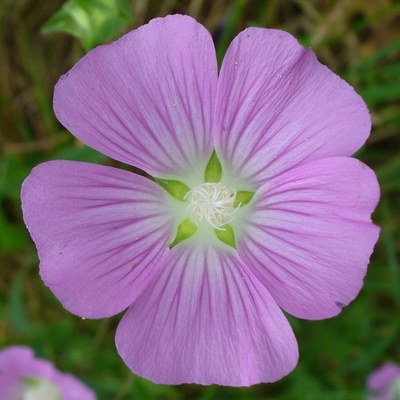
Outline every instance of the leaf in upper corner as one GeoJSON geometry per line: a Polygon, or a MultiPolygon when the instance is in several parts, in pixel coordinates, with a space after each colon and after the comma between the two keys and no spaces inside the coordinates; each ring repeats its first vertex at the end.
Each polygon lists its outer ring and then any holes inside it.
{"type": "Polygon", "coordinates": [[[131,23],[132,17],[128,0],[68,0],[42,27],[42,33],[61,32],[70,34],[81,40],[83,46],[87,51],[99,44],[106,42],[120,35],[121,31],[131,23]]]}

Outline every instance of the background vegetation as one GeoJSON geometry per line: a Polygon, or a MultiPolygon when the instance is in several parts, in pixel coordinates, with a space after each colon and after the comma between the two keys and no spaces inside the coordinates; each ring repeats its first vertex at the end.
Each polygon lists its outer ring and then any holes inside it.
{"type": "Polygon", "coordinates": [[[0,347],[16,344],[25,344],[33,347],[39,356],[53,360],[61,370],[75,373],[97,391],[100,400],[147,399],[253,399],[358,400],[366,397],[365,381],[370,371],[386,361],[400,362],[400,287],[399,254],[400,228],[400,111],[400,2],[387,0],[372,1],[358,0],[239,0],[235,1],[217,0],[161,0],[73,0],[59,12],[63,0],[0,0],[0,335],[0,347]],[[283,29],[297,36],[305,46],[311,46],[322,61],[352,84],[368,103],[373,119],[373,132],[367,144],[357,156],[376,170],[382,187],[382,200],[373,218],[382,230],[361,295],[335,319],[311,322],[291,318],[301,351],[299,366],[291,375],[274,384],[263,384],[248,388],[203,387],[192,385],[173,387],[156,385],[132,375],[117,355],[114,345],[114,333],[120,317],[96,321],[82,320],[66,312],[39,278],[36,252],[22,221],[19,195],[21,183],[32,167],[47,159],[70,159],[111,164],[117,164],[77,142],[54,118],[51,101],[53,88],[59,76],[68,70],[88,49],[101,42],[107,41],[155,17],[177,12],[193,15],[212,32],[221,59],[231,39],[246,26],[259,26],[283,29]]]}

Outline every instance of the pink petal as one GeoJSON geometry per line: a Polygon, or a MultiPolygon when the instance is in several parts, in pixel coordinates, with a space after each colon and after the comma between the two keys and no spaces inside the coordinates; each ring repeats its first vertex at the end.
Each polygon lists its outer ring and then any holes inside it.
{"type": "Polygon", "coordinates": [[[231,44],[224,59],[218,85],[214,128],[219,150],[232,172],[241,178],[256,185],[264,184],[267,179],[302,163],[331,156],[350,156],[364,143],[370,133],[370,116],[363,101],[348,84],[333,73],[325,66],[318,62],[313,52],[302,48],[293,36],[283,31],[254,28],[250,28],[239,34],[231,44]]]}
{"type": "Polygon", "coordinates": [[[117,160],[139,167],[156,176],[164,176],[198,168],[199,159],[209,157],[212,151],[211,122],[211,112],[214,103],[217,78],[217,65],[213,42],[207,30],[190,17],[177,15],[164,18],[158,18],[126,35],[112,44],[98,47],[87,54],[65,75],[60,79],[55,89],[54,100],[54,110],[60,122],[84,143],[117,160]]]}
{"type": "Polygon", "coordinates": [[[315,319],[330,317],[338,314],[358,293],[362,285],[371,253],[378,237],[379,229],[371,223],[370,215],[377,203],[379,196],[379,188],[374,173],[360,161],[350,158],[335,157],[314,162],[294,169],[270,181],[260,189],[249,217],[248,226],[239,243],[239,254],[270,292],[279,305],[288,312],[300,318],[315,319]]]}
{"type": "Polygon", "coordinates": [[[291,371],[297,363],[298,354],[296,341],[288,322],[267,291],[248,270],[233,251],[214,249],[207,245],[190,246],[183,244],[173,249],[161,274],[127,311],[118,328],[116,338],[118,352],[133,372],[157,383],[170,384],[190,383],[246,386],[261,382],[276,381],[291,371]]]}
{"type": "MultiPolygon", "coordinates": [[[[22,387],[20,378],[26,368],[25,366],[30,366],[34,358],[33,352],[30,348],[19,346],[12,346],[0,350],[0,399],[9,400],[19,400],[21,397],[22,387]]],[[[48,379],[49,375],[49,367],[41,367],[40,375],[48,379]]]]}
{"type": "Polygon", "coordinates": [[[84,163],[64,161],[55,161],[42,164],[35,168],[23,184],[22,199],[25,222],[37,247],[40,259],[40,272],[44,281],[69,311],[83,317],[98,318],[114,315],[129,306],[143,290],[162,263],[168,251],[167,243],[171,240],[170,219],[166,205],[166,192],[147,178],[125,171],[113,168],[84,163]]]}
{"type": "Polygon", "coordinates": [[[367,385],[368,389],[378,392],[384,391],[390,388],[396,379],[400,379],[400,366],[396,364],[392,363],[386,363],[379,368],[374,371],[369,375],[367,385]]]}

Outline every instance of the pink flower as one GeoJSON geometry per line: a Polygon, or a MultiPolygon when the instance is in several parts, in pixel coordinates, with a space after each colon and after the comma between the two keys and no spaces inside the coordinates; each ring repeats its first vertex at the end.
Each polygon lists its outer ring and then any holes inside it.
{"type": "Polygon", "coordinates": [[[0,398],[3,400],[95,400],[96,396],[89,388],[73,376],[56,370],[52,364],[45,360],[35,358],[32,350],[28,347],[16,346],[11,346],[0,351],[0,398]]]}
{"type": "Polygon", "coordinates": [[[373,396],[368,397],[368,400],[397,400],[400,395],[400,366],[392,363],[386,363],[379,368],[374,371],[369,375],[367,383],[367,387],[371,392],[375,392],[373,396]]]}
{"type": "Polygon", "coordinates": [[[302,48],[289,33],[252,27],[239,34],[230,45],[219,74],[211,35],[191,17],[176,15],[154,20],[109,45],[97,47],[85,56],[59,81],[55,89],[54,110],[60,122],[84,143],[119,161],[138,167],[157,179],[153,180],[124,170],[78,162],[54,161],[37,166],[24,183],[22,194],[25,221],[39,250],[41,277],[68,310],[85,318],[109,317],[129,308],[115,334],[118,352],[133,372],[159,383],[177,384],[187,382],[238,386],[275,381],[292,371],[298,360],[298,350],[294,335],[281,309],[300,318],[318,319],[336,316],[359,292],[379,230],[369,218],[379,199],[379,188],[374,173],[364,164],[350,157],[363,144],[370,133],[370,116],[364,103],[349,85],[319,63],[311,50],[302,48]]]}

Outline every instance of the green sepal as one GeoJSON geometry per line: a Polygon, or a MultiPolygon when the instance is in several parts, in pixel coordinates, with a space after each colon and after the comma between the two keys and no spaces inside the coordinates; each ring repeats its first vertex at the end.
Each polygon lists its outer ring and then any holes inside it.
{"type": "Polygon", "coordinates": [[[216,237],[224,243],[236,249],[236,245],[234,232],[232,227],[231,226],[227,224],[222,227],[223,230],[215,229],[216,237]]]}
{"type": "Polygon", "coordinates": [[[247,204],[251,201],[254,196],[255,192],[245,191],[238,191],[236,194],[235,202],[234,203],[234,207],[236,208],[240,206],[243,206],[247,204]]]}
{"type": "Polygon", "coordinates": [[[205,182],[213,182],[217,183],[221,180],[222,172],[222,167],[220,162],[215,151],[216,150],[214,150],[208,162],[205,170],[205,174],[204,176],[205,182]]]}
{"type": "Polygon", "coordinates": [[[154,181],[159,185],[165,189],[169,194],[178,200],[183,201],[184,201],[185,196],[190,190],[190,188],[185,184],[179,181],[175,180],[169,180],[158,178],[154,178],[154,181]]]}
{"type": "Polygon", "coordinates": [[[27,377],[23,379],[23,383],[27,386],[32,386],[30,387],[38,386],[40,384],[41,380],[39,378],[33,377],[27,377]]]}
{"type": "Polygon", "coordinates": [[[190,219],[186,219],[180,223],[177,229],[177,233],[175,238],[173,242],[170,243],[169,248],[172,248],[184,240],[189,238],[190,237],[197,231],[197,227],[195,223],[193,223],[190,219]]]}

